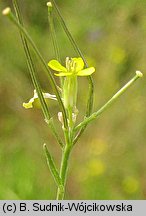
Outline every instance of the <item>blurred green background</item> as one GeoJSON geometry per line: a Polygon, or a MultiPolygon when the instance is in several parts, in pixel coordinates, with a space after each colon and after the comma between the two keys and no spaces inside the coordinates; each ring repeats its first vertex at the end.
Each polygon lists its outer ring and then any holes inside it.
{"type": "MultiPolygon", "coordinates": [[[[86,131],[74,149],[71,159],[69,169],[66,193],[66,199],[146,199],[146,82],[145,77],[138,81],[102,116],[88,127],[86,131]]],[[[27,101],[33,94],[33,87],[27,67],[25,57],[17,28],[6,18],[1,15],[0,18],[0,199],[55,199],[56,187],[48,170],[42,148],[43,143],[45,142],[54,156],[59,166],[60,159],[60,150],[43,119],[41,111],[37,109],[26,110],[22,107],[22,103],[27,101]]],[[[90,1],[84,0],[73,1],[69,0],[56,0],[69,28],[87,59],[90,64],[96,67],[96,73],[93,75],[95,87],[95,97],[94,110],[96,110],[135,74],[136,69],[142,71],[145,76],[146,66],[146,0],[94,0],[90,1]]],[[[29,0],[19,1],[27,28],[47,62],[54,57],[54,52],[52,46],[47,18],[47,14],[46,1],[32,0],[31,5],[29,0]]],[[[76,55],[56,18],[55,20],[57,35],[61,53],[62,61],[67,56],[76,56],[76,55]]],[[[79,119],[83,117],[85,109],[88,82],[86,78],[80,78],[79,83],[78,108],[80,112],[79,119]]],[[[50,85],[45,76],[41,66],[36,57],[34,56],[35,65],[44,91],[52,93],[50,85]]],[[[57,121],[56,116],[59,109],[54,102],[50,102],[50,109],[56,121],[57,125],[61,126],[57,121]]],[[[10,0],[4,0],[0,2],[0,10],[12,5],[10,0]]]]}

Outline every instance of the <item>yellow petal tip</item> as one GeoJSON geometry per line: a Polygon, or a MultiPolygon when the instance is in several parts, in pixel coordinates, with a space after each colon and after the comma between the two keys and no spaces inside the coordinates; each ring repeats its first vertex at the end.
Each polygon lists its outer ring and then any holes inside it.
{"type": "Polygon", "coordinates": [[[23,107],[26,109],[32,108],[32,106],[33,108],[32,103],[23,103],[23,107]]]}

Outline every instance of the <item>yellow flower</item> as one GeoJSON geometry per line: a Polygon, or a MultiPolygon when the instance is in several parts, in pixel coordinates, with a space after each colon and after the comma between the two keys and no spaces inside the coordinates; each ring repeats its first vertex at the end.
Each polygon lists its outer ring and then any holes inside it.
{"type": "Polygon", "coordinates": [[[72,127],[75,122],[75,121],[77,114],[76,110],[77,110],[76,106],[77,96],[77,76],[88,76],[95,72],[95,68],[93,67],[89,67],[84,69],[84,62],[82,58],[72,58],[66,57],[66,65],[64,66],[60,64],[57,60],[53,60],[49,61],[48,66],[55,71],[57,71],[57,73],[55,73],[56,76],[65,77],[64,80],[62,87],[62,96],[64,105],[66,110],[67,110],[67,114],[69,121],[69,126],[72,127]]]}
{"type": "Polygon", "coordinates": [[[54,74],[57,76],[73,76],[71,75],[80,76],[88,76],[92,74],[94,71],[95,73],[95,68],[93,67],[91,67],[84,69],[84,63],[82,59],[82,58],[78,57],[80,58],[71,58],[67,57],[66,60],[66,67],[62,66],[57,60],[51,60],[48,64],[49,67],[55,71],[59,72],[54,74]]]}

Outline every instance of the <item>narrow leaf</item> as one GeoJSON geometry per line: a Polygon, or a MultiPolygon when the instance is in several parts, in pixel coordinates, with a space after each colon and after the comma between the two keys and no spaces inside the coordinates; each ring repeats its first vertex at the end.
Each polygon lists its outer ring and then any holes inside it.
{"type": "Polygon", "coordinates": [[[56,167],[53,159],[47,148],[46,144],[44,144],[43,147],[47,161],[48,166],[52,175],[53,176],[56,183],[59,188],[62,184],[62,182],[57,169],[56,167]]]}

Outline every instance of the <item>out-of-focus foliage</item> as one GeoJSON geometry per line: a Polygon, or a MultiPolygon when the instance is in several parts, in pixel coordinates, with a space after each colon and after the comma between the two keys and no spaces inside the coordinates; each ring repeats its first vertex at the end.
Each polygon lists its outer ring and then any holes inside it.
{"type": "MultiPolygon", "coordinates": [[[[145,155],[146,149],[146,81],[144,76],[143,80],[138,81],[127,93],[102,116],[87,128],[86,132],[77,144],[73,152],[70,164],[68,181],[67,186],[67,199],[146,199],[146,159],[145,155]]],[[[60,153],[59,148],[56,143],[47,126],[43,121],[42,114],[39,109],[25,110],[21,104],[33,95],[33,88],[28,71],[24,54],[19,36],[18,31],[7,19],[1,16],[0,19],[0,199],[55,199],[56,188],[47,167],[42,148],[43,143],[46,142],[59,164],[60,158],[60,153]]],[[[84,0],[73,1],[69,0],[61,1],[57,1],[68,26],[75,38],[78,44],[88,60],[90,66],[96,66],[96,71],[93,75],[95,86],[95,104],[94,109],[98,108],[108,99],[126,82],[133,76],[136,70],[141,70],[145,76],[146,66],[146,4],[145,0],[104,0],[100,1],[94,0],[90,1],[84,0]]],[[[31,5],[29,0],[19,1],[23,14],[26,26],[45,58],[48,61],[54,57],[47,19],[47,14],[46,1],[32,0],[31,5]]],[[[58,41],[60,47],[62,61],[67,56],[76,56],[76,55],[58,22],[56,18],[55,21],[58,41]]],[[[86,78],[79,78],[78,108],[80,112],[80,120],[85,110],[85,107],[88,83],[86,78]]],[[[37,71],[44,90],[53,93],[45,76],[42,67],[34,55],[37,71]]],[[[58,109],[55,103],[50,101],[50,109],[55,119],[58,109]]],[[[0,2],[0,10],[7,6],[11,5],[11,1],[5,0],[0,2]]]]}

